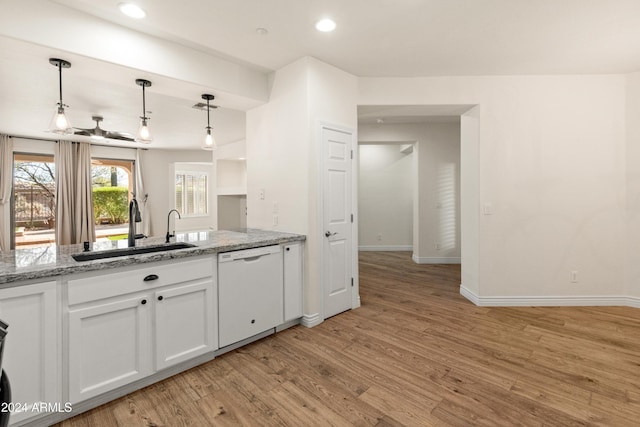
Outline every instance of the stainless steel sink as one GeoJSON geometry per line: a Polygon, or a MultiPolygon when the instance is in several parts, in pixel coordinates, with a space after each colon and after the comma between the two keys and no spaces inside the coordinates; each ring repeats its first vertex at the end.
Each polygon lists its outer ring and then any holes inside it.
{"type": "Polygon", "coordinates": [[[150,253],[170,251],[175,250],[195,247],[195,245],[193,244],[181,242],[166,244],[154,245],[116,249],[102,251],[88,252],[84,252],[70,255],[78,262],[118,257],[150,253]]]}

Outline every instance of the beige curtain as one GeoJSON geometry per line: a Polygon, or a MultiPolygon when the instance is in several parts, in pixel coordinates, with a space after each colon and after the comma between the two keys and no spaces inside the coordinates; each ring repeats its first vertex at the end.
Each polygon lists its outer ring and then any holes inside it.
{"type": "Polygon", "coordinates": [[[8,251],[10,248],[10,238],[11,234],[9,212],[9,203],[11,196],[11,191],[13,176],[13,141],[9,136],[0,134],[0,251],[8,251]]]}
{"type": "Polygon", "coordinates": [[[136,149],[136,162],[135,166],[136,180],[135,197],[138,202],[139,208],[141,212],[141,216],[142,222],[135,225],[137,228],[137,233],[141,233],[147,236],[150,236],[150,214],[147,208],[148,195],[145,191],[142,169],[142,160],[144,149],[136,149]]]}
{"type": "Polygon", "coordinates": [[[86,242],[87,241],[91,242],[95,241],[95,231],[94,214],[92,196],[91,152],[91,146],[87,143],[76,144],[77,152],[75,199],[75,214],[74,218],[75,236],[76,243],[86,242]]]}
{"type": "Polygon", "coordinates": [[[56,185],[56,244],[61,245],[80,243],[86,241],[95,241],[95,228],[93,222],[93,212],[91,188],[91,169],[90,146],[85,143],[75,143],[67,141],[57,141],[55,153],[56,185]]]}

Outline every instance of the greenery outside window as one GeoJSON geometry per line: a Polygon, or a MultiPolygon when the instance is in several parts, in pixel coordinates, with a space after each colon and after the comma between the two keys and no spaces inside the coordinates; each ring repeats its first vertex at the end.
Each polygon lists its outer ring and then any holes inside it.
{"type": "Polygon", "coordinates": [[[182,216],[191,217],[208,215],[208,173],[196,171],[177,171],[175,175],[175,206],[182,216]]]}

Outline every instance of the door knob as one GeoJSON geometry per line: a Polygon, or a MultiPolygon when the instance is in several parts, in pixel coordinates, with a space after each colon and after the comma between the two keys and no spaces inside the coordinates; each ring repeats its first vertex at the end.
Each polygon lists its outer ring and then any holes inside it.
{"type": "Polygon", "coordinates": [[[326,231],[325,235],[326,237],[330,237],[334,235],[338,234],[338,232],[333,232],[333,233],[329,231],[326,231]]]}

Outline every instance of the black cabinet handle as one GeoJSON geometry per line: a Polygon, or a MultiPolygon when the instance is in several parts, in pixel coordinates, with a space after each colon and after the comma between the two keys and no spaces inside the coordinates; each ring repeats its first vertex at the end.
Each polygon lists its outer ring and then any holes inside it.
{"type": "Polygon", "coordinates": [[[290,247],[286,247],[286,251],[290,251],[290,247]]]}
{"type": "Polygon", "coordinates": [[[255,324],[255,319],[252,319],[251,322],[251,324],[255,324]]]}
{"type": "Polygon", "coordinates": [[[152,274],[147,276],[142,280],[146,282],[150,281],[153,281],[159,279],[159,276],[155,274],[152,274]]]}
{"type": "Polygon", "coordinates": [[[163,296],[158,296],[157,300],[158,298],[158,301],[162,301],[163,300],[163,296]]]}
{"type": "Polygon", "coordinates": [[[144,298],[141,302],[142,305],[145,305],[147,302],[146,298],[145,300],[144,298]]]}

